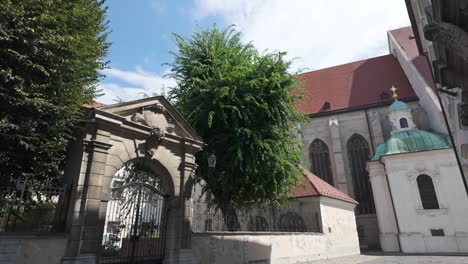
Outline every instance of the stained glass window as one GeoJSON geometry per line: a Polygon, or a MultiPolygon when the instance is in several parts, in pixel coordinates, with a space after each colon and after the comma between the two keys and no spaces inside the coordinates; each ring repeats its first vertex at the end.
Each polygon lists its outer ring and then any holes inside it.
{"type": "Polygon", "coordinates": [[[359,214],[375,214],[375,210],[372,192],[368,174],[366,170],[366,163],[370,158],[370,149],[368,144],[366,140],[360,135],[354,134],[348,141],[347,145],[348,155],[351,167],[351,171],[354,188],[355,197],[359,204],[357,208],[359,214]]]}
{"type": "Polygon", "coordinates": [[[310,170],[316,175],[330,184],[333,185],[333,179],[330,160],[329,151],[328,147],[323,141],[319,139],[315,139],[310,146],[310,155],[309,155],[311,166],[310,170]]]}

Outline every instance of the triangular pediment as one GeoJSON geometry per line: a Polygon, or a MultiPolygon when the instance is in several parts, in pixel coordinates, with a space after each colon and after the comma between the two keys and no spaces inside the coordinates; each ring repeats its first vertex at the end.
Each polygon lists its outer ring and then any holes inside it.
{"type": "Polygon", "coordinates": [[[105,112],[122,117],[131,122],[150,127],[155,127],[166,130],[164,132],[191,139],[198,141],[203,141],[200,137],[177,110],[162,96],[156,96],[132,101],[99,107],[98,109],[105,112]]]}

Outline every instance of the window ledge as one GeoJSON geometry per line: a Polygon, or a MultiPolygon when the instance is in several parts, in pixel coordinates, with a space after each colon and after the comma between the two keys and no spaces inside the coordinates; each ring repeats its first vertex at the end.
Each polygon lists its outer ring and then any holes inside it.
{"type": "Polygon", "coordinates": [[[421,215],[438,216],[436,215],[448,214],[449,209],[447,208],[441,208],[439,209],[416,209],[416,212],[421,215]]]}

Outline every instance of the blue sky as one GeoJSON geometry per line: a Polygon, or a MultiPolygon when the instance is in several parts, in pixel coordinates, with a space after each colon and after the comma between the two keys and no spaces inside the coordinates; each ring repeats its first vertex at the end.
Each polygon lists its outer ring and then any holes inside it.
{"type": "Polygon", "coordinates": [[[112,32],[109,39],[112,43],[110,55],[111,66],[124,70],[134,70],[135,66],[139,65],[149,71],[155,72],[159,72],[163,70],[162,63],[169,62],[173,59],[168,51],[176,51],[173,39],[172,33],[176,33],[183,36],[188,36],[198,27],[207,27],[217,22],[221,24],[222,20],[213,16],[199,20],[195,18],[192,14],[195,7],[194,2],[190,0],[166,1],[144,0],[131,1],[125,0],[110,0],[108,3],[108,18],[110,22],[110,28],[112,32]]]}
{"type": "Polygon", "coordinates": [[[167,90],[176,85],[175,81],[164,77],[169,69],[163,63],[171,62],[172,58],[168,51],[177,51],[172,34],[173,32],[188,38],[196,29],[209,27],[215,23],[221,27],[233,24],[241,31],[243,42],[252,41],[259,50],[275,50],[288,51],[290,58],[296,58],[291,71],[299,69],[313,70],[388,53],[386,37],[387,30],[409,25],[409,21],[403,0],[331,0],[327,1],[311,0],[153,0],[107,0],[110,35],[109,39],[112,43],[109,56],[110,68],[102,71],[107,77],[99,84],[105,95],[96,100],[109,104],[119,97],[126,101],[141,98],[141,93],[160,93],[163,86],[167,90]]]}

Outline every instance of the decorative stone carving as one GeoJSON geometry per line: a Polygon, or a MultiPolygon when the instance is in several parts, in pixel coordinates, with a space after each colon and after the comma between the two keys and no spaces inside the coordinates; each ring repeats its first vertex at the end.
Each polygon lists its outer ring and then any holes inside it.
{"type": "Polygon", "coordinates": [[[173,133],[175,128],[174,124],[172,122],[171,118],[166,118],[166,111],[161,104],[155,104],[150,106],[141,108],[140,112],[135,113],[131,118],[132,121],[154,128],[157,127],[166,131],[169,133],[173,133]]]}
{"type": "Polygon", "coordinates": [[[147,155],[152,156],[154,155],[154,151],[158,148],[162,141],[164,137],[165,132],[164,129],[162,129],[155,127],[150,132],[150,134],[146,140],[145,145],[145,150],[147,155]]]}
{"type": "Polygon", "coordinates": [[[335,126],[339,126],[339,124],[338,119],[334,116],[330,118],[329,121],[329,125],[330,127],[335,126]]]}
{"type": "Polygon", "coordinates": [[[413,182],[419,175],[424,174],[429,175],[431,178],[436,179],[439,177],[440,173],[439,169],[435,167],[431,167],[427,165],[425,166],[419,166],[407,172],[408,179],[413,182]]]}
{"type": "Polygon", "coordinates": [[[387,166],[385,169],[388,175],[391,175],[398,174],[403,172],[407,172],[409,168],[407,166],[401,165],[397,165],[399,166],[387,166]]]}
{"type": "Polygon", "coordinates": [[[135,113],[131,118],[132,121],[148,126],[152,128],[149,135],[146,140],[145,145],[145,153],[150,156],[154,155],[155,150],[159,147],[164,137],[165,133],[173,133],[175,128],[174,124],[172,124],[172,120],[166,117],[166,111],[164,107],[160,104],[156,103],[156,104],[150,106],[142,107],[139,112],[135,113]]]}
{"type": "Polygon", "coordinates": [[[383,164],[377,161],[369,161],[371,162],[367,162],[366,168],[369,173],[369,177],[372,181],[372,178],[377,177],[384,177],[386,174],[383,164]]]}
{"type": "Polygon", "coordinates": [[[453,24],[444,22],[436,22],[427,24],[424,28],[424,35],[426,39],[430,41],[434,41],[447,47],[453,50],[461,58],[466,61],[468,61],[468,33],[461,28],[453,24]]]}

